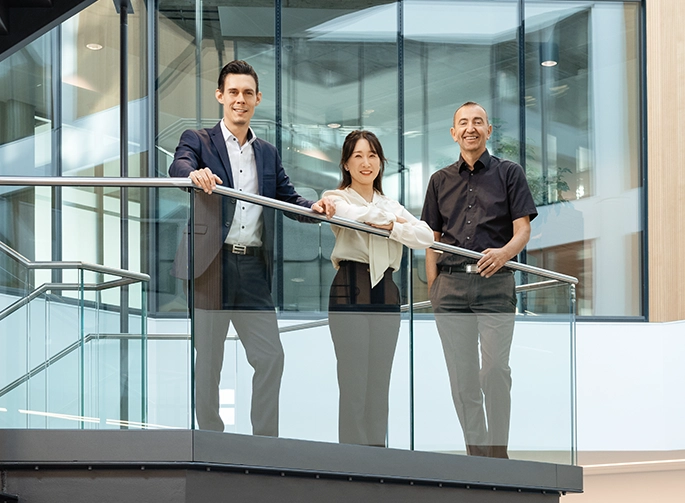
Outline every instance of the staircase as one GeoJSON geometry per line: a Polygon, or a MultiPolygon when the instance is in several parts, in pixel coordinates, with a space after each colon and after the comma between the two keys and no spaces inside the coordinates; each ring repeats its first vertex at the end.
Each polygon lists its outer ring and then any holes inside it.
{"type": "Polygon", "coordinates": [[[0,0],[0,62],[15,52],[96,1],[97,0],[0,0]]]}

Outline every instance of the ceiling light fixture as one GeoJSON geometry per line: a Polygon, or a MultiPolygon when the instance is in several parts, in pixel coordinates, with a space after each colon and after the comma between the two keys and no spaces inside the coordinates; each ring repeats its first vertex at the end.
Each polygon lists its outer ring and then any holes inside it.
{"type": "Polygon", "coordinates": [[[546,67],[553,67],[558,65],[559,57],[559,47],[557,43],[551,42],[545,42],[540,45],[540,62],[541,66],[546,67]]]}
{"type": "Polygon", "coordinates": [[[104,48],[103,47],[101,44],[95,43],[88,43],[87,45],[86,43],[86,48],[93,51],[98,51],[104,48]]]}

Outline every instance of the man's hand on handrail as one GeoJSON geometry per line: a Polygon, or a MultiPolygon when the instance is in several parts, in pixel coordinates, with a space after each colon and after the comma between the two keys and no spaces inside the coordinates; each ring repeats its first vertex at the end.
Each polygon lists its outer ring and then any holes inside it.
{"type": "Polygon", "coordinates": [[[210,194],[216,187],[217,183],[222,184],[223,183],[219,177],[212,172],[210,168],[207,167],[190,172],[189,176],[190,180],[198,187],[202,189],[205,193],[210,194]]]}

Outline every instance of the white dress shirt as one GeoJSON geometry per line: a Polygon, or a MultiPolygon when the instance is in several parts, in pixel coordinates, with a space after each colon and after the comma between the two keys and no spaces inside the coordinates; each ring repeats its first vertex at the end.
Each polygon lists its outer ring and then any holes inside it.
{"type": "Polygon", "coordinates": [[[393,222],[393,228],[390,234],[390,239],[364,232],[332,225],[332,229],[336,237],[336,241],[331,257],[334,267],[338,270],[340,261],[347,260],[369,264],[372,288],[380,281],[388,268],[399,269],[402,256],[402,244],[411,248],[424,249],[433,245],[433,232],[427,224],[413,216],[398,202],[374,191],[373,201],[368,202],[350,187],[340,190],[326,191],[322,196],[330,198],[335,205],[337,216],[370,224],[385,225],[393,222]],[[406,223],[397,223],[397,216],[405,219],[406,223]]]}
{"type": "MultiPolygon", "coordinates": [[[[250,127],[247,135],[248,139],[241,147],[238,139],[229,130],[221,119],[221,128],[226,145],[231,166],[232,175],[235,189],[253,194],[258,194],[259,189],[256,163],[252,144],[255,140],[256,136],[250,127]]],[[[258,247],[262,245],[262,207],[259,205],[236,200],[236,207],[231,227],[225,241],[227,243],[258,247]]]]}

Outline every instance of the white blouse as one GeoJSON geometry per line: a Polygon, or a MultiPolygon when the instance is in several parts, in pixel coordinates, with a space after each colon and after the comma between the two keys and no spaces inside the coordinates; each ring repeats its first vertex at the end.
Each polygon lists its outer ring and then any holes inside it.
{"type": "Polygon", "coordinates": [[[423,249],[432,246],[434,234],[427,223],[416,218],[398,202],[376,192],[374,194],[372,202],[368,202],[351,187],[340,190],[329,190],[322,195],[331,199],[336,208],[336,216],[370,224],[385,225],[393,222],[393,228],[390,234],[390,239],[364,232],[332,225],[332,229],[336,237],[336,241],[331,257],[334,267],[338,270],[340,261],[347,260],[369,264],[372,288],[380,281],[389,266],[398,271],[402,256],[402,243],[410,248],[423,249]],[[405,219],[406,223],[397,223],[397,216],[405,219]]]}

